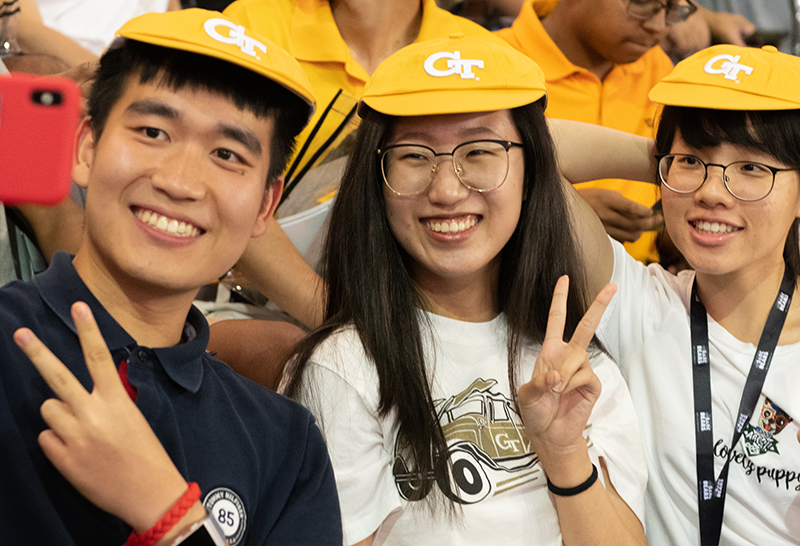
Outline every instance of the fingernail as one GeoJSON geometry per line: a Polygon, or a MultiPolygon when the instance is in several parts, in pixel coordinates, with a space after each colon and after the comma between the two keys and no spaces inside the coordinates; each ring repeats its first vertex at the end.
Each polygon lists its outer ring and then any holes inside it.
{"type": "Polygon", "coordinates": [[[24,346],[28,344],[32,339],[32,332],[27,329],[19,329],[15,331],[14,336],[13,336],[16,343],[20,346],[24,346]]]}
{"type": "Polygon", "coordinates": [[[83,302],[76,302],[72,308],[73,316],[76,318],[86,318],[88,315],[88,306],[83,302]]]}

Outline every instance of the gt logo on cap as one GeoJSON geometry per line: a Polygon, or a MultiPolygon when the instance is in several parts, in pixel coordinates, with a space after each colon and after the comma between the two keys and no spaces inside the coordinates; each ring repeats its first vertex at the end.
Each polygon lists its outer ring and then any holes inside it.
{"type": "Polygon", "coordinates": [[[463,79],[471,79],[480,80],[472,71],[473,67],[483,69],[484,67],[484,60],[461,59],[460,51],[454,51],[453,53],[447,52],[434,53],[427,58],[424,63],[424,69],[428,75],[435,77],[445,77],[458,74],[463,79]],[[433,65],[441,59],[447,59],[447,70],[442,70],[438,69],[433,65]]]}
{"type": "Polygon", "coordinates": [[[747,75],[751,75],[753,71],[752,67],[743,64],[739,64],[740,56],[734,56],[727,54],[721,54],[708,60],[704,67],[704,71],[709,74],[724,74],[724,78],[739,83],[737,78],[740,71],[744,72],[747,75]],[[714,68],[714,64],[720,60],[724,61],[718,68],[714,68]]]}
{"type": "Polygon", "coordinates": [[[236,25],[224,19],[216,18],[207,20],[204,25],[204,29],[211,38],[222,43],[234,45],[238,46],[243,53],[259,58],[255,50],[256,48],[266,53],[267,49],[265,45],[257,40],[246,35],[244,26],[236,25]],[[217,27],[224,27],[229,29],[228,36],[224,36],[217,31],[217,27]]]}

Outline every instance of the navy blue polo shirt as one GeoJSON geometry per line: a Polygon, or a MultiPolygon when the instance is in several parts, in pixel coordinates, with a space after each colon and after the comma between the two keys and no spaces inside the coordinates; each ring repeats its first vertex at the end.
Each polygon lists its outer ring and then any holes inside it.
{"type": "Polygon", "coordinates": [[[62,360],[89,391],[92,383],[69,311],[75,300],[87,302],[116,361],[128,360],[128,380],[138,391],[136,403],[185,479],[199,483],[204,504],[225,532],[231,545],[279,545],[342,544],[340,512],[332,469],[324,440],[307,409],[242,377],[206,352],[209,325],[194,306],[188,315],[184,330],[185,342],[174,347],[153,349],[139,346],[96,300],[77,274],[67,254],[57,254],[48,270],[28,282],[13,282],[0,289],[0,544],[60,545],[123,545],[131,530],[129,526],[86,501],[47,460],[36,441],[39,433],[46,428],[38,410],[44,400],[55,396],[22,351],[13,343],[12,334],[20,327],[28,327],[62,360]]]}

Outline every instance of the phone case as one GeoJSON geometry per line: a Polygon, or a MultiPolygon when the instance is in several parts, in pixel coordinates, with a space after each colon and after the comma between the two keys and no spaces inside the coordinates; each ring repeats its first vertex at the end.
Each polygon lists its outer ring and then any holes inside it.
{"type": "Polygon", "coordinates": [[[55,204],[63,200],[69,192],[72,163],[72,145],[80,114],[80,90],[74,82],[65,78],[49,76],[43,77],[16,73],[9,77],[0,77],[0,201],[9,204],[29,203],[45,205],[55,204]]]}

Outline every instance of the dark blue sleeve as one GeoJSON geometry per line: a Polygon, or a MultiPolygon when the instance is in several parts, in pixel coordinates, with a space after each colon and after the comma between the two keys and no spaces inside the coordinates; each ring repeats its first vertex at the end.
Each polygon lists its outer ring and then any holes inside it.
{"type": "Polygon", "coordinates": [[[269,536],[267,544],[277,546],[342,545],[343,539],[339,501],[332,467],[326,445],[320,430],[311,417],[306,434],[307,440],[304,453],[299,454],[303,459],[293,490],[285,505],[284,510],[269,536]]]}

